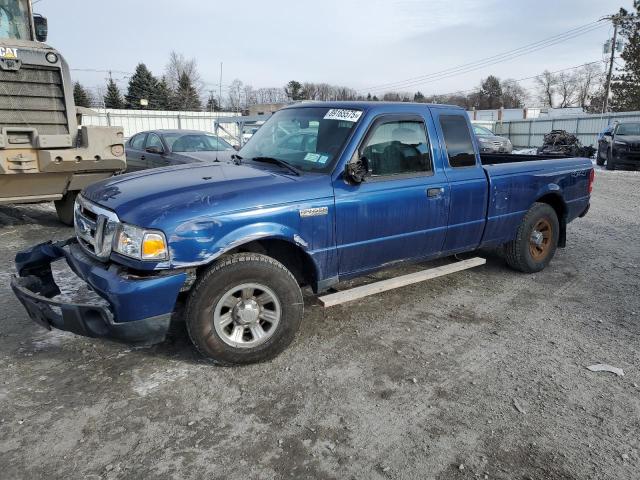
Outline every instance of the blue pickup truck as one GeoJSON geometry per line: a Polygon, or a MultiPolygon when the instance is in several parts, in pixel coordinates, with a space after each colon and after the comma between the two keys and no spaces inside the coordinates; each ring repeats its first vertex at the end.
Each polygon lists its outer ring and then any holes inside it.
{"type": "Polygon", "coordinates": [[[92,337],[104,337],[128,342],[151,343],[163,342],[177,303],[185,301],[184,317],[190,338],[203,355],[221,364],[241,364],[265,360],[279,354],[292,340],[303,318],[302,285],[321,293],[341,281],[402,262],[432,259],[489,247],[502,247],[508,265],[523,272],[540,272],[566,242],[566,225],[588,212],[594,172],[589,159],[496,154],[481,155],[466,112],[457,107],[403,103],[334,102],[299,104],[280,110],[265,123],[239,152],[207,164],[176,166],[118,176],[90,186],[78,196],[75,207],[75,237],[63,242],[41,244],[17,254],[12,289],[36,323],[92,337]],[[59,291],[52,274],[50,262],[64,258],[74,272],[107,302],[103,305],[56,301],[59,291]]]}

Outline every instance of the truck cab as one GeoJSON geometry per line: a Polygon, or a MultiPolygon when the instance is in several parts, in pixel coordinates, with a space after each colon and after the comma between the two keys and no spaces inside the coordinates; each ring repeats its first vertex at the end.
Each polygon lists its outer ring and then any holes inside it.
{"type": "Polygon", "coordinates": [[[123,175],[85,188],[76,203],[76,237],[60,244],[44,244],[17,255],[18,276],[11,285],[31,316],[42,324],[90,335],[133,341],[162,341],[178,298],[186,300],[186,326],[197,350],[218,363],[234,364],[261,361],[276,355],[291,341],[302,320],[303,302],[300,286],[307,285],[315,292],[324,291],[341,281],[404,262],[417,262],[495,246],[503,249],[507,264],[520,272],[539,272],[548,265],[559,247],[566,246],[566,224],[588,213],[594,171],[589,159],[497,154],[481,155],[466,112],[455,106],[374,102],[299,103],[275,113],[229,161],[166,168],[123,175]],[[50,278],[50,262],[64,257],[74,271],[110,304],[110,308],[54,302],[56,288],[50,278]],[[44,307],[59,306],[63,315],[53,315],[44,307]]]}
{"type": "Polygon", "coordinates": [[[122,129],[113,127],[87,127],[78,125],[68,65],[60,53],[45,43],[48,29],[46,18],[33,14],[31,0],[0,0],[0,204],[54,201],[60,220],[69,225],[73,223],[73,206],[75,197],[80,190],[91,183],[108,177],[126,168],[122,129]]]}

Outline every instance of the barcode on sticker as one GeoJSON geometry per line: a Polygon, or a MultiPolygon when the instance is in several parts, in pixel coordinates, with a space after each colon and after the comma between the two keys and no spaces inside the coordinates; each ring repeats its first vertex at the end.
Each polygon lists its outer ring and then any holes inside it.
{"type": "Polygon", "coordinates": [[[327,113],[324,118],[326,120],[339,120],[353,122],[357,122],[362,114],[362,111],[358,110],[338,109],[330,109],[327,113]]]}

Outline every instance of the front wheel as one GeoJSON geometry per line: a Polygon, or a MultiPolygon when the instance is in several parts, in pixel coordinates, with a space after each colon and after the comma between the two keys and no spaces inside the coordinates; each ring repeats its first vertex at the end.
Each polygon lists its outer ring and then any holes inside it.
{"type": "Polygon", "coordinates": [[[55,206],[59,221],[67,225],[72,226],[74,222],[74,206],[76,198],[79,192],[77,191],[69,191],[64,195],[62,199],[54,201],[55,206]]]}
{"type": "Polygon", "coordinates": [[[599,166],[603,166],[605,163],[606,157],[606,153],[603,155],[601,146],[599,147],[597,151],[596,158],[596,164],[599,166]]]}
{"type": "Polygon", "coordinates": [[[613,159],[613,155],[611,150],[608,150],[607,153],[607,158],[606,167],[604,167],[608,170],[615,170],[615,164],[613,159]]]}
{"type": "Polygon", "coordinates": [[[533,273],[543,270],[549,263],[555,254],[559,237],[559,222],[555,210],[547,204],[541,203],[534,203],[522,220],[517,232],[516,238],[503,246],[507,263],[512,268],[527,273],[533,273]]]}
{"type": "Polygon", "coordinates": [[[227,365],[248,364],[267,360],[276,356],[291,343],[302,321],[304,307],[301,290],[293,275],[279,262],[267,256],[254,253],[243,253],[225,257],[212,266],[197,282],[189,297],[185,314],[189,336],[199,352],[216,363],[227,365]]]}

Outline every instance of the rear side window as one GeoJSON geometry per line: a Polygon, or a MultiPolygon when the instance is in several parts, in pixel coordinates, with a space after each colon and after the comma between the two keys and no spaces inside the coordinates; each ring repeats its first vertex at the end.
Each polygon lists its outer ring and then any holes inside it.
{"type": "Polygon", "coordinates": [[[143,148],[145,138],[145,134],[140,134],[136,135],[131,139],[130,144],[132,148],[138,150],[142,150],[143,148]]]}
{"type": "Polygon", "coordinates": [[[447,151],[450,166],[456,168],[474,166],[476,162],[474,149],[466,118],[461,115],[441,115],[439,120],[443,133],[447,151]]]}

